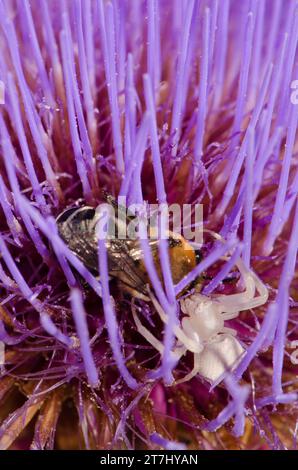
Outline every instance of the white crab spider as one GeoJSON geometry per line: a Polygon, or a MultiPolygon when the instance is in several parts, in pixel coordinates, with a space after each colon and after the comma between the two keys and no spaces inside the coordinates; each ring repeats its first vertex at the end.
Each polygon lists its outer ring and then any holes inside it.
{"type": "MultiPolygon", "coordinates": [[[[181,325],[174,327],[174,333],[177,339],[176,345],[172,353],[178,361],[188,350],[194,354],[194,367],[190,373],[176,383],[186,382],[198,374],[211,383],[217,382],[227,369],[232,369],[238,364],[241,357],[245,354],[245,350],[236,337],[236,331],[224,326],[224,322],[238,316],[240,311],[258,307],[266,302],[268,298],[268,290],[258,277],[244,266],[240,258],[236,263],[245,286],[245,290],[240,293],[229,295],[213,295],[209,297],[200,293],[196,293],[180,301],[181,310],[186,315],[181,321],[181,325]],[[259,295],[255,296],[257,290],[259,295]]],[[[152,346],[162,354],[163,350],[163,345],[147,328],[143,326],[133,306],[133,316],[138,331],[152,346]]],[[[150,297],[163,322],[167,324],[167,316],[152,293],[150,293],[150,297]]]]}

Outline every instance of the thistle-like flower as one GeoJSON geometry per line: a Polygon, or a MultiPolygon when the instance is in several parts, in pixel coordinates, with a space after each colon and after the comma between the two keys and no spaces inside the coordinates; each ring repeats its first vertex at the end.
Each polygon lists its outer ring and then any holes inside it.
{"type": "MultiPolygon", "coordinates": [[[[280,449],[296,447],[298,423],[297,396],[297,247],[298,243],[297,90],[298,1],[221,0],[135,0],[62,0],[0,0],[1,33],[0,86],[0,259],[0,341],[5,345],[0,378],[0,449],[174,449],[280,449]],[[90,206],[95,209],[103,199],[103,192],[136,203],[147,201],[151,203],[203,204],[205,233],[216,233],[217,240],[206,237],[201,248],[202,260],[174,283],[173,260],[167,242],[159,241],[158,263],[153,259],[146,235],[140,242],[143,259],[143,273],[151,287],[147,298],[129,293],[110,271],[108,244],[99,238],[94,272],[62,237],[56,219],[68,209],[90,206]],[[255,289],[263,301],[254,302],[255,289]]],[[[146,233],[140,221],[139,232],[146,233]]]]}

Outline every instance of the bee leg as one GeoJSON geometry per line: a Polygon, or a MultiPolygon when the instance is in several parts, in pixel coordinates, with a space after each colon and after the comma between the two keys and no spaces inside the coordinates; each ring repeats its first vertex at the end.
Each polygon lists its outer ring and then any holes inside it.
{"type": "Polygon", "coordinates": [[[135,298],[148,302],[150,301],[150,298],[141,292],[137,290],[125,283],[120,280],[118,280],[119,285],[123,290],[134,298],[135,298]]]}
{"type": "MultiPolygon", "coordinates": [[[[222,280],[222,283],[225,284],[233,284],[237,282],[239,278],[236,276],[232,276],[234,277],[227,277],[222,280]]],[[[207,275],[203,273],[200,277],[203,281],[209,281],[213,280],[214,276],[208,275],[207,275]]],[[[196,282],[194,281],[193,281],[194,283],[196,282]]],[[[198,282],[197,280],[196,284],[198,282]]]]}
{"type": "Polygon", "coordinates": [[[222,283],[225,284],[234,284],[239,280],[239,276],[235,275],[236,276],[227,277],[222,280],[222,283]]]}

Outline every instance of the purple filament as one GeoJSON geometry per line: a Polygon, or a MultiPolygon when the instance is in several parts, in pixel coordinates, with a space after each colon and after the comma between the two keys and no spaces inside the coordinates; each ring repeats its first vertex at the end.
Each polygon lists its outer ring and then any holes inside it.
{"type": "Polygon", "coordinates": [[[108,331],[110,343],[118,369],[128,386],[134,389],[138,388],[138,383],[130,374],[126,367],[124,358],[121,351],[119,332],[115,311],[109,288],[109,279],[107,259],[107,252],[105,240],[100,240],[99,238],[98,245],[99,271],[101,280],[102,292],[102,299],[106,325],[108,331]]]}
{"type": "Polygon", "coordinates": [[[82,294],[79,289],[72,289],[70,293],[70,298],[74,320],[75,322],[76,328],[80,343],[80,348],[85,367],[86,373],[90,386],[94,387],[98,386],[99,382],[98,372],[93,358],[90,343],[89,335],[88,326],[86,318],[86,314],[83,303],[82,294]]]}
{"type": "Polygon", "coordinates": [[[36,299],[34,292],[30,288],[26,282],[24,278],[17,267],[3,239],[0,234],[0,248],[2,256],[10,272],[17,284],[22,293],[28,302],[39,312],[40,316],[40,320],[42,325],[49,334],[53,336],[59,341],[65,344],[69,347],[71,347],[73,343],[72,340],[60,331],[58,329],[53,322],[38,299],[36,299]]]}

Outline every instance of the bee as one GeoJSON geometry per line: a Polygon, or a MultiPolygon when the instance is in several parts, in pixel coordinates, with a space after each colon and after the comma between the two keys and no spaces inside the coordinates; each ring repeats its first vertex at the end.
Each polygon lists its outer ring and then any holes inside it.
{"type": "MultiPolygon", "coordinates": [[[[108,267],[109,275],[118,281],[123,290],[135,297],[148,301],[148,288],[150,281],[146,269],[141,248],[138,239],[121,239],[115,237],[106,239],[108,259],[108,267]]],[[[95,208],[88,206],[67,209],[60,214],[56,220],[59,235],[67,245],[94,275],[98,277],[98,242],[96,228],[99,217],[95,208]]],[[[181,280],[201,261],[202,257],[200,250],[195,250],[180,234],[169,232],[168,242],[170,263],[173,281],[175,285],[181,280]]],[[[155,266],[160,279],[162,278],[158,249],[159,239],[148,239],[155,266]]],[[[112,196],[105,196],[106,201],[114,207],[115,223],[119,223],[118,212],[120,207],[112,196]]],[[[127,214],[127,223],[132,221],[135,216],[127,214]]]]}

